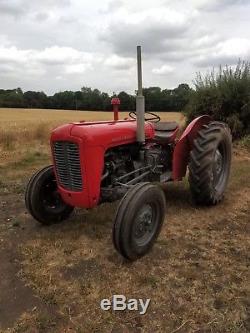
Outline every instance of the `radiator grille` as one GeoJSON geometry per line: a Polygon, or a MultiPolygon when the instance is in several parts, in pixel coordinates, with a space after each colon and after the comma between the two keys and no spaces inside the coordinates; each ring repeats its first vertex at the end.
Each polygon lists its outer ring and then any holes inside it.
{"type": "Polygon", "coordinates": [[[60,185],[69,190],[76,191],[82,191],[82,186],[83,186],[82,182],[81,167],[80,163],[79,146],[72,142],[62,141],[58,141],[53,143],[53,150],[57,175],[60,185]]]}

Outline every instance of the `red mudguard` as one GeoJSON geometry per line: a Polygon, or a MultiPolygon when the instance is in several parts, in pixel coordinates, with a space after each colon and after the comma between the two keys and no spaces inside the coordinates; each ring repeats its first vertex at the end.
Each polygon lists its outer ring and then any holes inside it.
{"type": "Polygon", "coordinates": [[[181,180],[185,176],[191,150],[192,150],[194,141],[197,136],[198,132],[202,127],[204,125],[208,124],[212,119],[209,115],[205,115],[197,118],[192,121],[187,127],[175,147],[173,157],[173,179],[176,181],[181,180]]]}

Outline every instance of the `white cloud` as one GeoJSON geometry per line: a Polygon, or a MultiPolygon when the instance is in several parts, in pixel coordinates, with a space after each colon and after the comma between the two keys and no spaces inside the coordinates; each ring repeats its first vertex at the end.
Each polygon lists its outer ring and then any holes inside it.
{"type": "Polygon", "coordinates": [[[83,73],[87,70],[89,69],[93,69],[92,65],[89,63],[78,63],[80,64],[76,64],[66,65],[65,69],[65,73],[68,74],[79,74],[83,73]]]}
{"type": "Polygon", "coordinates": [[[59,72],[61,71],[67,74],[80,74],[91,68],[92,70],[92,65],[96,60],[92,53],[81,52],[72,48],[56,46],[42,50],[28,49],[30,50],[23,50],[13,46],[9,47],[0,47],[0,62],[2,66],[1,68],[7,73],[6,71],[20,73],[21,70],[25,71],[25,75],[40,75],[49,74],[52,68],[54,71],[57,66],[59,72]]]}
{"type": "Polygon", "coordinates": [[[126,10],[122,9],[116,12],[115,13],[115,18],[120,21],[120,23],[131,25],[138,26],[146,22],[150,25],[155,25],[156,23],[159,28],[161,26],[174,28],[178,27],[182,27],[186,25],[188,18],[184,13],[176,10],[165,7],[161,7],[159,8],[153,8],[133,13],[131,13],[126,10]]]}
{"type": "Polygon", "coordinates": [[[161,67],[157,68],[153,68],[152,71],[153,74],[162,75],[166,75],[173,72],[175,68],[173,66],[167,65],[162,65],[161,67]]]}
{"type": "Polygon", "coordinates": [[[0,47],[0,62],[3,63],[27,63],[30,57],[32,51],[28,50],[20,50],[15,47],[16,46],[7,47],[3,46],[5,47],[0,47]]]}
{"type": "Polygon", "coordinates": [[[230,56],[239,57],[247,57],[247,59],[250,55],[250,41],[249,39],[239,38],[232,38],[230,39],[229,39],[224,42],[218,44],[218,52],[214,54],[220,56],[232,57],[230,56]]]}
{"type": "Polygon", "coordinates": [[[1,0],[0,3],[0,10],[2,14],[8,15],[12,15],[16,16],[17,15],[24,14],[25,12],[25,10],[23,6],[22,5],[21,1],[15,1],[1,0]]]}
{"type": "Polygon", "coordinates": [[[104,62],[104,66],[107,66],[113,68],[117,70],[127,70],[132,68],[135,64],[135,59],[131,58],[126,58],[118,56],[114,54],[106,59],[104,62]]]}
{"type": "Polygon", "coordinates": [[[0,47],[0,61],[5,62],[17,62],[17,63],[30,61],[34,62],[41,63],[48,65],[57,65],[80,63],[84,62],[85,63],[89,63],[94,60],[94,55],[90,53],[80,51],[72,48],[66,47],[61,47],[55,46],[47,48],[43,50],[30,49],[26,50],[19,49],[14,46],[8,47],[0,47]]]}
{"type": "Polygon", "coordinates": [[[188,0],[191,4],[199,9],[212,10],[224,9],[229,6],[232,6],[243,5],[249,1],[250,0],[188,0]]]}
{"type": "Polygon", "coordinates": [[[105,0],[101,1],[95,0],[88,1],[76,0],[45,0],[41,1],[19,0],[0,0],[0,89],[21,86],[24,90],[31,89],[43,90],[49,93],[65,89],[78,89],[83,86],[92,86],[108,92],[123,90],[133,92],[136,87],[136,45],[142,45],[143,57],[143,86],[159,85],[163,88],[174,87],[183,82],[191,83],[197,71],[205,71],[220,64],[235,64],[239,58],[250,60],[249,44],[250,36],[250,0],[180,0],[176,1],[166,0],[105,0]]]}
{"type": "Polygon", "coordinates": [[[70,47],[64,47],[54,46],[52,47],[46,48],[40,52],[34,51],[34,58],[40,62],[50,65],[73,63],[77,62],[82,61],[88,62],[92,60],[92,55],[88,53],[82,52],[70,47]]]}
{"type": "Polygon", "coordinates": [[[70,0],[51,0],[35,1],[31,2],[30,0],[1,0],[0,3],[0,10],[3,15],[8,15],[17,17],[20,16],[24,16],[30,13],[31,12],[43,10],[45,8],[59,8],[67,6],[71,5],[70,4],[70,0]]]}
{"type": "Polygon", "coordinates": [[[100,36],[101,40],[107,41],[119,55],[132,55],[137,44],[142,45],[147,53],[155,53],[163,52],[167,49],[171,48],[171,42],[177,38],[181,39],[189,29],[194,18],[198,13],[195,11],[179,11],[165,7],[160,7],[158,8],[152,8],[132,13],[123,8],[111,13],[111,15],[107,17],[106,28],[101,32],[100,36]]]}
{"type": "Polygon", "coordinates": [[[250,40],[243,38],[231,38],[221,42],[220,42],[213,48],[211,48],[209,53],[204,52],[197,57],[194,58],[194,62],[201,66],[207,66],[230,65],[235,65],[239,59],[246,60],[250,59],[250,40]]]}
{"type": "Polygon", "coordinates": [[[1,36],[0,34],[0,47],[10,46],[11,44],[7,36],[7,35],[2,34],[1,36]]]}
{"type": "Polygon", "coordinates": [[[43,12],[38,12],[35,16],[35,20],[40,21],[42,22],[47,20],[47,18],[48,20],[50,16],[49,13],[43,12]]]}

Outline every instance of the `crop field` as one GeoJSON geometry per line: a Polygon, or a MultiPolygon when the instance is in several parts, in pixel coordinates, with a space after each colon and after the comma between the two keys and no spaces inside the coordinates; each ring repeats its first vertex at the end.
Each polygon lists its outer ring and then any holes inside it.
{"type": "MultiPolygon", "coordinates": [[[[250,333],[250,276],[249,272],[250,234],[249,220],[250,212],[250,150],[238,143],[234,145],[230,182],[223,202],[215,207],[195,207],[191,200],[187,181],[164,185],[167,207],[165,222],[159,237],[152,251],[145,257],[134,263],[128,263],[115,252],[112,242],[112,224],[118,202],[102,205],[92,210],[77,209],[70,219],[62,223],[48,227],[40,226],[27,212],[24,205],[24,191],[29,178],[36,170],[50,164],[49,133],[52,128],[67,121],[112,119],[112,112],[0,109],[0,329],[0,333],[88,333],[92,332],[133,333],[145,332],[180,333],[250,333]],[[129,298],[151,298],[147,314],[141,315],[135,311],[101,311],[100,302],[103,298],[110,298],[115,294],[122,294],[129,298]]],[[[184,116],[180,113],[161,113],[162,119],[184,123],[184,116]]]]}
{"type": "MultiPolygon", "coordinates": [[[[49,134],[51,129],[59,125],[69,122],[73,122],[85,120],[85,121],[106,120],[113,120],[113,112],[85,111],[61,110],[39,109],[16,109],[0,108],[0,144],[2,149],[12,150],[13,146],[21,142],[39,141],[43,143],[47,142],[49,138],[49,134]]],[[[172,121],[176,120],[180,123],[184,123],[184,118],[181,113],[173,112],[159,112],[159,114],[163,120],[172,121]]],[[[128,112],[120,112],[120,120],[128,117],[128,112]]]]}

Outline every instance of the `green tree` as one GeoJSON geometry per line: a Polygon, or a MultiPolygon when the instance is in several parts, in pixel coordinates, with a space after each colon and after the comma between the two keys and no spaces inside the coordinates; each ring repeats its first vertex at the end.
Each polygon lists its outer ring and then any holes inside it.
{"type": "Polygon", "coordinates": [[[189,101],[192,91],[188,84],[180,84],[178,87],[172,90],[172,95],[171,93],[172,99],[172,110],[175,111],[182,111],[189,101]]]}
{"type": "Polygon", "coordinates": [[[22,90],[20,89],[22,88],[15,88],[17,89],[7,90],[0,90],[0,104],[2,107],[6,107],[19,108],[25,107],[24,99],[22,90]]]}
{"type": "Polygon", "coordinates": [[[28,91],[23,94],[25,106],[28,108],[47,108],[49,105],[49,103],[47,95],[43,92],[28,91]]]}
{"type": "Polygon", "coordinates": [[[118,94],[118,98],[119,98],[121,103],[120,108],[123,111],[131,111],[135,110],[135,97],[126,93],[126,92],[123,91],[118,94]]]}

